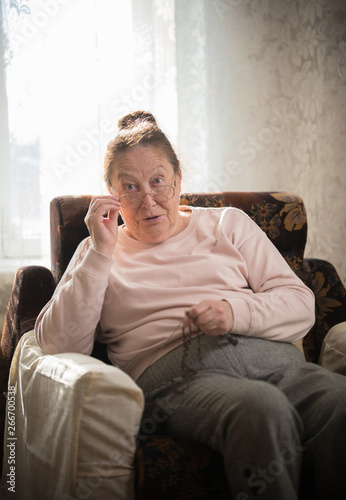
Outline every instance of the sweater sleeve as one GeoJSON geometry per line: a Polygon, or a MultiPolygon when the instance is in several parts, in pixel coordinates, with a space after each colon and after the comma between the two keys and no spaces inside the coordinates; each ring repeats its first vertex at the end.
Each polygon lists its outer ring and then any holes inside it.
{"type": "Polygon", "coordinates": [[[247,278],[249,286],[254,293],[246,294],[232,298],[228,301],[233,311],[234,321],[232,332],[249,336],[260,337],[272,340],[294,342],[301,339],[313,326],[315,319],[315,300],[313,292],[297,277],[280,253],[262,230],[250,219],[243,213],[244,236],[238,248],[246,264],[247,272],[247,278]]]}
{"type": "Polygon", "coordinates": [[[51,299],[41,311],[36,321],[35,328],[35,334],[39,345],[46,354],[53,354],[65,352],[77,352],[89,355],[92,351],[96,334],[96,330],[101,314],[108,282],[109,273],[114,260],[104,256],[90,247],[90,238],[81,242],[69,264],[51,299]]]}

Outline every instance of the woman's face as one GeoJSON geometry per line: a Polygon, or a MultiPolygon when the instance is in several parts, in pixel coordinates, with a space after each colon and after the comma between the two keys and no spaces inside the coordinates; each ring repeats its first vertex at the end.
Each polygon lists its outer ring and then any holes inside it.
{"type": "Polygon", "coordinates": [[[165,155],[159,148],[150,146],[137,146],[129,151],[119,154],[114,164],[111,179],[112,188],[118,196],[136,192],[146,193],[138,207],[122,207],[121,214],[125,224],[125,232],[133,238],[145,243],[161,243],[182,230],[184,223],[184,218],[178,209],[179,205],[181,186],[181,173],[175,174],[172,166],[165,155]],[[150,192],[158,185],[175,185],[175,195],[167,201],[160,203],[150,196],[150,192]]]}

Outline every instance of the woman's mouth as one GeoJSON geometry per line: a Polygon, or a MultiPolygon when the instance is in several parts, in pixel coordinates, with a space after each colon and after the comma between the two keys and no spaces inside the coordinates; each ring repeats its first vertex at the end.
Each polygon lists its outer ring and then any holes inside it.
{"type": "Polygon", "coordinates": [[[153,223],[160,220],[161,216],[159,215],[155,215],[157,216],[151,216],[143,219],[143,221],[149,223],[153,223]]]}

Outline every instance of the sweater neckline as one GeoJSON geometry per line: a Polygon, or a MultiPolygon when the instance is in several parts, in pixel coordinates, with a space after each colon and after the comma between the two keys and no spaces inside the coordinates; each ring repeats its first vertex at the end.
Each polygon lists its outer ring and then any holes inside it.
{"type": "Polygon", "coordinates": [[[179,233],[174,236],[172,236],[163,242],[159,243],[144,243],[129,236],[125,233],[124,229],[124,225],[119,227],[119,232],[118,239],[124,246],[133,248],[139,250],[144,250],[154,248],[159,246],[163,246],[168,245],[182,241],[190,235],[196,227],[198,223],[199,217],[200,207],[190,207],[182,205],[183,206],[179,206],[179,210],[184,211],[191,210],[191,217],[186,227],[179,233]]]}

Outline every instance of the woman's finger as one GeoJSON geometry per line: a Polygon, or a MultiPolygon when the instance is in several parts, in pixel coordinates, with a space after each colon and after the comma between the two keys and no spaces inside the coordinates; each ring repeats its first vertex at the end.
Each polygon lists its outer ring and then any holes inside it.
{"type": "Polygon", "coordinates": [[[230,331],[233,325],[233,314],[230,306],[227,301],[219,300],[205,300],[186,311],[186,316],[183,323],[183,327],[187,327],[193,323],[195,325],[203,332],[210,335],[222,335],[230,331]]]}
{"type": "Polygon", "coordinates": [[[119,198],[115,196],[104,196],[100,197],[94,197],[89,206],[88,212],[85,218],[85,222],[88,228],[93,244],[93,248],[104,255],[111,256],[117,240],[118,230],[118,216],[120,208],[121,207],[119,198]]]}

